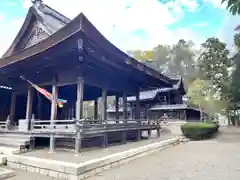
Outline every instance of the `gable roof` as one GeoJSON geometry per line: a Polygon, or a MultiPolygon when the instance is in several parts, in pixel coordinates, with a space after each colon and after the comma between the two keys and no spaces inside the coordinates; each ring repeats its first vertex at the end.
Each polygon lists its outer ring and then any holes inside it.
{"type": "MultiPolygon", "coordinates": [[[[137,74],[142,76],[144,80],[141,83],[141,90],[145,89],[161,87],[172,87],[172,83],[168,77],[160,73],[153,69],[148,67],[135,59],[129,56],[114,45],[103,36],[97,29],[87,18],[83,13],[81,13],[71,21],[67,18],[56,11],[47,6],[43,4],[41,0],[35,0],[35,4],[30,8],[29,13],[29,17],[32,13],[37,19],[37,22],[44,24],[50,24],[45,22],[52,22],[48,19],[56,19],[54,27],[57,27],[56,24],[62,24],[62,27],[51,34],[46,35],[46,32],[42,30],[45,37],[41,36],[40,40],[37,38],[38,41],[33,43],[29,46],[23,48],[19,48],[26,38],[24,35],[28,34],[26,29],[30,29],[31,26],[27,23],[34,24],[29,21],[34,21],[35,19],[30,17],[26,18],[22,28],[9,49],[5,56],[0,59],[0,63],[1,75],[7,76],[11,73],[11,68],[16,70],[18,66],[23,66],[27,63],[31,61],[39,59],[40,56],[44,58],[45,54],[47,57],[51,51],[55,51],[61,45],[70,43],[70,39],[76,36],[82,36],[85,40],[86,44],[85,53],[96,53],[95,57],[99,50],[100,51],[111,59],[111,64],[120,66],[127,70],[132,72],[132,74],[137,74]],[[53,18],[49,18],[50,15],[53,18]]],[[[100,58],[104,58],[107,60],[104,55],[100,58]]],[[[39,36],[38,32],[36,35],[39,36]]],[[[18,69],[18,73],[20,72],[18,69]]]]}
{"type": "Polygon", "coordinates": [[[13,53],[29,47],[34,45],[45,39],[57,31],[70,22],[70,19],[61,14],[43,3],[41,0],[35,0],[29,10],[26,17],[24,22],[17,35],[7,51],[6,51],[2,57],[3,58],[4,58],[13,54],[13,53]]]}

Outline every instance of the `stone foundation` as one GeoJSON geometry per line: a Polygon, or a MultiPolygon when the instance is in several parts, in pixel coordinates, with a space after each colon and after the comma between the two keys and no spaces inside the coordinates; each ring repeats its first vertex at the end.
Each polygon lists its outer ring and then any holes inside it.
{"type": "Polygon", "coordinates": [[[87,178],[103,171],[120,165],[128,162],[139,157],[146,155],[165,148],[170,147],[177,144],[181,142],[183,138],[181,137],[178,137],[159,142],[141,147],[114,154],[97,159],[95,159],[78,164],[74,163],[70,163],[52,160],[18,155],[7,156],[7,166],[12,168],[18,169],[22,169],[23,171],[39,173],[40,174],[57,178],[61,179],[72,180],[81,180],[87,178]]]}

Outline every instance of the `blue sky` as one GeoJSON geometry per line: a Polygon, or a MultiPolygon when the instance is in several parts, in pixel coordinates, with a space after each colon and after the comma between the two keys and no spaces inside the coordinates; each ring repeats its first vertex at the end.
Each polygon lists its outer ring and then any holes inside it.
{"type": "MultiPolygon", "coordinates": [[[[200,44],[208,37],[216,36],[225,41],[231,48],[233,33],[233,29],[238,22],[238,17],[231,17],[219,0],[100,0],[71,0],[65,1],[61,0],[43,0],[46,4],[59,11],[72,19],[82,11],[108,39],[123,50],[144,49],[148,49],[160,44],[174,44],[181,38],[188,40],[193,40],[196,44],[200,44]]],[[[1,31],[0,36],[0,55],[8,48],[21,26],[31,4],[31,0],[1,0],[0,9],[0,27],[1,31]]]]}

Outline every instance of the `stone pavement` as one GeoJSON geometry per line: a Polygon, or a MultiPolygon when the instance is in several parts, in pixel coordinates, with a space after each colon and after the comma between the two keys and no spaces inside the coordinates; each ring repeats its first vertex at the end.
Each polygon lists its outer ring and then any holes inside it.
{"type": "Polygon", "coordinates": [[[87,179],[90,180],[240,180],[240,128],[233,128],[225,128],[221,129],[222,133],[216,139],[204,141],[194,141],[169,148],[165,150],[141,158],[131,162],[130,163],[102,173],[97,176],[87,179]]]}

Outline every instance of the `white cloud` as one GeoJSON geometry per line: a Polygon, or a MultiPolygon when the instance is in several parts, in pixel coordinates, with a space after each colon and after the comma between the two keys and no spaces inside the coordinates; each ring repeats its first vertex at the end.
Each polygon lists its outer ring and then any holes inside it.
{"type": "Polygon", "coordinates": [[[195,0],[178,0],[174,2],[170,1],[170,3],[162,4],[157,0],[123,0],[119,1],[109,0],[68,0],[68,6],[64,1],[54,0],[45,0],[44,2],[70,18],[74,17],[82,11],[94,25],[109,39],[123,50],[132,49],[139,49],[151,48],[160,43],[171,44],[177,42],[179,37],[185,38],[186,37],[196,39],[194,33],[190,33],[193,37],[189,36],[189,30],[180,29],[175,31],[168,30],[167,26],[177,21],[184,16],[181,7],[185,6],[189,11],[194,11],[198,6],[195,0]],[[139,29],[145,32],[146,36],[140,37],[132,34],[139,29]],[[172,11],[168,10],[172,7],[172,11]],[[187,34],[183,35],[185,31],[187,34]]]}
{"type": "Polygon", "coordinates": [[[222,3],[222,0],[204,0],[205,3],[211,3],[215,8],[219,8],[224,9],[226,8],[226,3],[222,3]]]}
{"type": "Polygon", "coordinates": [[[28,8],[32,5],[31,0],[23,0],[23,6],[24,8],[28,8]]]}
{"type": "Polygon", "coordinates": [[[4,53],[11,44],[13,40],[17,34],[20,29],[21,26],[23,22],[23,21],[22,17],[21,19],[16,19],[12,21],[2,21],[0,24],[1,33],[0,36],[1,41],[0,44],[0,56],[4,53]]]}
{"type": "MultiPolygon", "coordinates": [[[[175,22],[184,17],[184,13],[182,7],[192,12],[195,11],[198,6],[196,0],[181,0],[171,1],[165,4],[161,4],[158,0],[88,0],[70,0],[66,1],[54,0],[43,0],[46,4],[62,13],[68,17],[73,18],[81,12],[83,12],[88,18],[100,31],[107,38],[117,46],[124,50],[133,49],[148,49],[160,43],[165,44],[172,44],[177,42],[179,38],[191,39],[198,43],[201,39],[196,34],[189,29],[185,28],[174,30],[170,30],[167,26],[175,22]],[[139,29],[144,32],[145,36],[137,36],[134,32],[139,29]]],[[[22,23],[24,19],[20,19],[1,26],[5,26],[5,33],[14,26],[14,30],[11,30],[11,34],[3,38],[6,43],[2,43],[0,46],[4,46],[6,51],[7,45],[9,45],[17,33],[17,31],[20,27],[15,27],[22,23]]],[[[23,0],[23,7],[28,9],[31,5],[31,0],[23,0]]],[[[4,48],[0,47],[0,52],[4,48]]]]}

